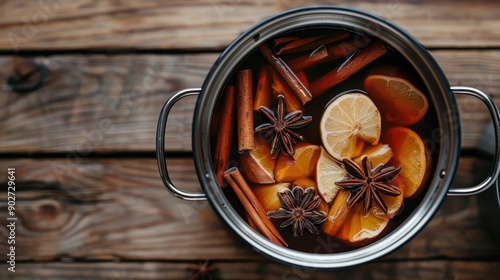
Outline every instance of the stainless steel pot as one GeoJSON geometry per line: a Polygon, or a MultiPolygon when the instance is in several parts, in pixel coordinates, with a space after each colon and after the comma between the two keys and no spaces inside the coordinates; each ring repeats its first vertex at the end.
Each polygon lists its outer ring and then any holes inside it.
{"type": "Polygon", "coordinates": [[[234,231],[260,253],[283,263],[309,268],[322,269],[340,268],[364,263],[380,257],[400,247],[418,233],[434,215],[446,195],[469,195],[481,192],[493,184],[498,175],[500,154],[499,129],[500,118],[497,108],[487,95],[477,89],[462,87],[450,87],[444,74],[431,56],[415,39],[393,24],[384,19],[358,10],[329,6],[317,6],[300,8],[284,12],[261,22],[241,35],[229,45],[212,67],[201,89],[190,89],[179,92],[171,97],[162,109],[157,129],[157,156],[160,174],[165,185],[172,195],[187,200],[208,200],[221,218],[234,231]],[[438,126],[442,141],[434,143],[439,150],[439,156],[434,170],[431,175],[429,187],[422,201],[408,218],[398,227],[381,239],[367,246],[347,252],[330,254],[322,254],[306,253],[277,246],[253,230],[236,212],[216,182],[211,160],[210,143],[210,128],[216,102],[228,78],[246,56],[256,49],[260,43],[287,32],[307,28],[320,28],[341,28],[379,38],[387,45],[405,57],[420,75],[430,95],[430,101],[439,113],[438,126]],[[476,97],[486,104],[494,123],[495,146],[494,167],[485,181],[478,185],[462,189],[450,189],[450,184],[457,168],[460,152],[460,141],[461,133],[457,107],[453,94],[464,94],[476,97]],[[166,121],[171,108],[182,97],[199,94],[193,118],[192,143],[194,160],[198,177],[204,193],[187,193],[175,187],[169,179],[165,161],[164,146],[164,137],[166,121]]]}

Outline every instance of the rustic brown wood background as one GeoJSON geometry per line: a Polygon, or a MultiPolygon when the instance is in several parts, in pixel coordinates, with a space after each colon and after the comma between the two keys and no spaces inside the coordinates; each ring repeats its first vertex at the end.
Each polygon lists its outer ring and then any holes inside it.
{"type": "MultiPolygon", "coordinates": [[[[186,267],[209,259],[216,270],[212,276],[217,279],[495,279],[500,275],[500,243],[488,232],[479,215],[477,197],[448,197],[430,224],[410,242],[395,252],[373,263],[334,272],[306,271],[277,264],[257,254],[228,230],[206,202],[196,203],[184,202],[168,195],[159,177],[154,156],[157,115],[164,101],[180,89],[199,86],[220,52],[240,33],[266,17],[287,9],[312,4],[337,4],[363,9],[382,16],[403,27],[427,47],[444,70],[451,84],[473,86],[485,91],[500,105],[500,1],[376,1],[321,1],[215,0],[167,1],[20,0],[0,2],[0,183],[5,186],[7,167],[16,167],[17,199],[17,261],[15,274],[8,272],[6,262],[6,228],[0,225],[0,279],[187,279],[191,275],[186,267]],[[51,70],[42,88],[21,96],[11,91],[4,82],[12,74],[15,58],[31,59],[51,70]]],[[[168,162],[174,182],[178,185],[191,190],[199,189],[190,154],[190,132],[194,98],[179,103],[173,110],[167,129],[167,148],[172,157],[168,162]]],[[[455,184],[465,186],[478,181],[486,161],[474,156],[481,135],[489,118],[483,107],[468,99],[460,98],[459,104],[463,129],[463,146],[469,156],[461,161],[455,184]]],[[[0,222],[6,219],[6,186],[0,196],[0,222]]]]}

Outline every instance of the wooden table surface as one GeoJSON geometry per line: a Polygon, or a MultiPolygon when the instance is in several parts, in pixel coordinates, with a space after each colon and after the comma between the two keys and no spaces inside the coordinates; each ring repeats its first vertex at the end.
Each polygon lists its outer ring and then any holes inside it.
{"type": "MultiPolygon", "coordinates": [[[[19,0],[0,3],[0,183],[5,187],[7,168],[16,167],[16,214],[18,218],[16,230],[16,273],[7,272],[7,233],[6,226],[7,188],[3,187],[0,196],[0,279],[188,279],[192,273],[186,267],[209,260],[213,268],[213,279],[497,279],[500,272],[500,244],[487,229],[480,217],[477,197],[447,197],[433,220],[411,241],[393,253],[372,263],[337,271],[307,271],[278,264],[258,254],[232,233],[218,218],[207,202],[185,202],[170,196],[163,186],[158,173],[155,156],[155,131],[160,108],[173,93],[181,89],[200,86],[219,53],[239,34],[266,17],[287,9],[312,4],[338,4],[366,10],[389,19],[408,31],[427,48],[443,69],[452,85],[464,85],[476,87],[486,92],[500,105],[500,1],[366,1],[269,1],[215,0],[169,1],[19,0]],[[34,65],[46,67],[47,74],[39,88],[29,93],[17,94],[5,82],[17,72],[27,72],[34,65]]],[[[191,156],[191,120],[195,97],[181,101],[173,110],[167,129],[168,162],[174,183],[189,190],[199,190],[191,156]]],[[[463,144],[466,157],[462,158],[454,185],[467,186],[479,181],[478,165],[488,163],[475,155],[481,135],[490,119],[484,108],[469,99],[459,98],[458,103],[461,115],[463,144]]],[[[18,87],[38,77],[39,73],[25,81],[14,81],[18,87]]]]}

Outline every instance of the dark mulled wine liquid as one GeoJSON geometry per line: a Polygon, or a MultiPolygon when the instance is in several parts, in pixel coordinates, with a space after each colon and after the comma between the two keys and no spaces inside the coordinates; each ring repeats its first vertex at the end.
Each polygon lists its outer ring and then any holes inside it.
{"type": "MultiPolygon", "coordinates": [[[[417,133],[424,141],[426,148],[427,173],[422,186],[423,190],[418,196],[410,199],[404,199],[403,205],[397,215],[389,221],[387,226],[377,239],[382,238],[404,222],[420,203],[426,191],[428,182],[435,167],[439,152],[436,145],[431,146],[426,139],[432,139],[436,144],[439,140],[431,133],[438,127],[437,114],[427,90],[418,74],[406,59],[386,45],[388,52],[344,81],[314,98],[303,107],[305,116],[312,116],[313,123],[295,131],[305,137],[305,142],[317,145],[322,145],[319,126],[325,107],[340,94],[353,90],[365,92],[363,81],[375,68],[382,66],[389,66],[401,72],[407,80],[426,95],[429,107],[424,117],[415,124],[406,126],[417,133]]],[[[272,220],[275,225],[289,245],[289,248],[305,252],[320,253],[332,253],[348,251],[356,248],[347,245],[333,237],[322,232],[320,224],[318,227],[320,234],[312,234],[306,231],[303,236],[294,237],[291,227],[280,228],[281,220],[272,220]]],[[[241,69],[251,69],[253,73],[253,84],[254,94],[258,84],[259,71],[267,63],[257,49],[244,60],[228,79],[228,84],[234,84],[234,74],[241,69]]],[[[328,72],[351,58],[349,56],[315,66],[304,71],[310,84],[328,72]]],[[[222,107],[220,97],[211,126],[211,147],[214,152],[216,141],[220,114],[222,107]]],[[[238,211],[243,219],[247,220],[247,215],[231,188],[223,188],[233,207],[238,211]]],[[[315,29],[314,31],[304,30],[280,36],[306,37],[321,34],[326,34],[337,30],[329,29],[315,29]]],[[[239,156],[236,145],[237,141],[236,133],[234,133],[231,155],[231,165],[238,165],[239,156]]],[[[255,110],[254,115],[254,122],[256,126],[267,121],[255,110]]],[[[386,122],[382,117],[382,128],[381,135],[389,127],[398,125],[386,122]]],[[[282,55],[283,60],[287,61],[305,53],[282,55]]],[[[350,32],[350,39],[362,35],[350,32]]]]}

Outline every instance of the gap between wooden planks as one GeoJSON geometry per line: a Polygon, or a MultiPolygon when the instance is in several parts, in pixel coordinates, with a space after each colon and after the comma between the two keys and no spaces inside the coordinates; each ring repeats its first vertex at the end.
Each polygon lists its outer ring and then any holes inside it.
{"type": "Polygon", "coordinates": [[[497,12],[498,4],[493,1],[475,1],[473,6],[467,1],[402,1],[398,0],[386,1],[309,1],[264,0],[246,1],[201,0],[187,1],[165,1],[155,0],[136,2],[122,0],[118,1],[94,1],[90,0],[74,1],[59,0],[55,1],[6,1],[0,5],[0,50],[6,51],[29,50],[118,49],[135,49],[220,50],[226,46],[241,33],[265,18],[285,10],[306,5],[331,4],[360,9],[385,18],[404,28],[428,48],[464,47],[493,48],[500,46],[500,35],[495,31],[500,29],[500,18],[497,12]]]}
{"type": "MultiPolygon", "coordinates": [[[[259,262],[252,261],[246,262],[221,262],[217,261],[208,263],[215,269],[211,274],[213,279],[254,280],[266,279],[270,280],[335,279],[406,279],[410,280],[433,279],[489,279],[500,272],[500,261],[459,261],[432,260],[428,261],[414,261],[394,262],[380,261],[351,268],[332,271],[317,271],[285,266],[272,262],[265,261],[259,262]]],[[[150,280],[177,279],[188,279],[193,273],[185,268],[191,265],[197,265],[197,262],[125,262],[77,263],[22,263],[16,271],[16,280],[40,280],[44,279],[61,280],[71,279],[75,280],[86,279],[102,280],[116,279],[123,280],[146,279],[150,280]]]]}
{"type": "MultiPolygon", "coordinates": [[[[182,260],[205,259],[234,260],[264,260],[261,256],[254,252],[231,232],[215,214],[207,202],[186,202],[173,197],[165,190],[158,175],[156,159],[95,159],[83,160],[62,174],[53,167],[66,164],[64,159],[16,159],[10,160],[0,160],[0,171],[10,167],[16,167],[16,211],[20,221],[17,230],[17,260],[52,260],[62,258],[82,260],[182,260]]],[[[440,210],[427,227],[410,242],[386,258],[386,260],[417,259],[442,257],[464,259],[495,259],[500,257],[500,247],[486,230],[480,218],[475,197],[451,197],[446,199],[440,210]]],[[[173,159],[168,161],[174,184],[188,190],[196,190],[199,186],[191,159],[173,159]]],[[[458,174],[473,174],[478,171],[473,160],[467,160],[458,174]]],[[[459,182],[463,185],[472,184],[476,179],[462,175],[459,182]]],[[[0,208],[7,206],[4,192],[0,196],[0,208]]],[[[1,243],[0,251],[6,251],[6,244],[1,243]]],[[[5,219],[6,211],[0,213],[0,219],[5,219]]]]}
{"type": "MultiPolygon", "coordinates": [[[[47,86],[30,94],[22,96],[7,91],[5,87],[0,90],[0,153],[33,153],[37,152],[68,153],[121,152],[125,151],[140,152],[153,152],[155,148],[155,134],[158,116],[162,105],[174,92],[186,88],[201,86],[206,75],[217,57],[217,54],[180,54],[175,55],[57,55],[38,59],[47,61],[53,70],[47,86]]],[[[443,69],[452,85],[460,85],[477,87],[487,93],[500,105],[500,55],[499,50],[443,50],[431,52],[443,69]]],[[[196,98],[192,97],[177,103],[170,114],[166,136],[166,149],[171,152],[191,151],[191,121],[196,98]]],[[[489,115],[480,102],[467,98],[458,98],[462,127],[462,144],[464,148],[476,149],[479,138],[489,120],[489,115]]],[[[0,81],[5,80],[7,75],[7,65],[12,57],[6,56],[0,58],[0,81]]]]}

